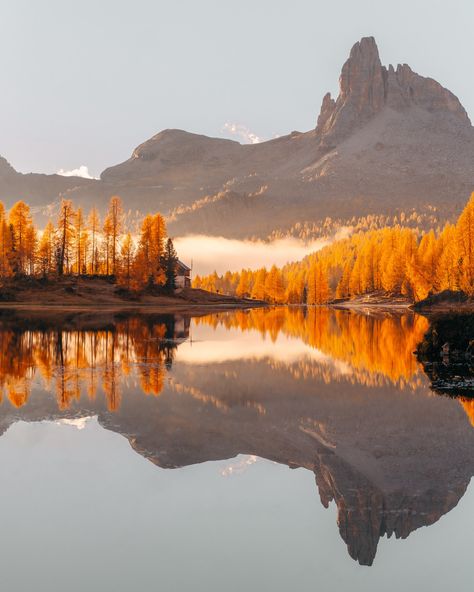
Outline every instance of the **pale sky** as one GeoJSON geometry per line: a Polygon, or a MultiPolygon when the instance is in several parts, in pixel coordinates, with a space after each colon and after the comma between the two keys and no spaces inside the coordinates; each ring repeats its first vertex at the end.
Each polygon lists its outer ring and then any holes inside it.
{"type": "Polygon", "coordinates": [[[409,63],[416,72],[435,78],[459,97],[472,119],[474,115],[474,86],[472,79],[474,0],[339,0],[333,3],[326,0],[117,0],[0,0],[1,91],[0,96],[0,152],[18,171],[53,172],[87,167],[93,175],[129,157],[134,147],[164,128],[179,128],[209,135],[242,139],[248,131],[249,139],[267,139],[296,130],[305,131],[314,127],[322,97],[326,91],[336,92],[340,69],[353,43],[363,36],[375,35],[383,63],[409,63]]]}

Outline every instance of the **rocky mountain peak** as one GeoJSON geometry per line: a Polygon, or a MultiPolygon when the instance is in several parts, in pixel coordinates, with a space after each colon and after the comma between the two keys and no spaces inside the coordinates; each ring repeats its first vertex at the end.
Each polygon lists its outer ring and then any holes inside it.
{"type": "Polygon", "coordinates": [[[358,42],[352,47],[349,57],[343,65],[339,81],[340,91],[336,101],[329,102],[330,95],[324,97],[321,112],[316,130],[326,136],[326,140],[337,140],[350,134],[356,126],[358,127],[370,120],[375,114],[383,108],[385,99],[384,82],[384,75],[376,43],[374,37],[367,37],[358,42]]]}
{"type": "Polygon", "coordinates": [[[343,65],[339,82],[340,89],[338,99],[334,102],[328,94],[324,98],[317,124],[316,132],[323,136],[323,144],[334,144],[350,135],[354,130],[361,127],[386,107],[399,111],[414,107],[418,107],[432,113],[449,114],[459,121],[471,125],[467,114],[456,96],[433,79],[418,75],[406,64],[399,64],[396,69],[391,65],[385,67],[381,63],[377,46],[374,37],[364,37],[352,47],[349,57],[343,65]]]}
{"type": "Polygon", "coordinates": [[[460,121],[470,125],[470,120],[465,110],[456,96],[432,78],[421,76],[413,71],[408,64],[398,64],[396,70],[392,65],[384,69],[385,87],[385,101],[388,106],[396,110],[400,110],[414,105],[431,112],[450,114],[460,121]]]}
{"type": "Polygon", "coordinates": [[[343,66],[340,77],[340,93],[335,107],[349,106],[357,111],[362,119],[369,117],[381,109],[384,105],[384,76],[377,46],[373,37],[367,37],[358,42],[353,46],[349,57],[343,66]]]}

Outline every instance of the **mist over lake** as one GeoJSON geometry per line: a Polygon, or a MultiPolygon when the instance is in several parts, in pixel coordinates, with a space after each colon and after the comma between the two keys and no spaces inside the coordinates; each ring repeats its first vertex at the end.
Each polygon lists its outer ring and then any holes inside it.
{"type": "MultiPolygon", "coordinates": [[[[199,235],[176,238],[174,242],[182,258],[189,264],[193,261],[193,273],[203,275],[216,271],[221,274],[228,270],[237,271],[243,268],[248,268],[253,270],[263,267],[269,268],[273,265],[282,266],[289,262],[300,260],[309,254],[319,250],[331,242],[330,238],[307,242],[294,238],[287,238],[267,242],[259,241],[229,239],[221,237],[199,235]]],[[[348,230],[338,234],[341,238],[348,230]]]]}

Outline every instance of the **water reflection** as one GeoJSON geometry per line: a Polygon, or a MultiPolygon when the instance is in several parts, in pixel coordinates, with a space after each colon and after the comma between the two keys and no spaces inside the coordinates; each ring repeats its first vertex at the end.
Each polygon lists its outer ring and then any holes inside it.
{"type": "MultiPolygon", "coordinates": [[[[263,338],[269,338],[274,344],[282,335],[307,345],[314,351],[322,353],[334,362],[340,362],[332,365],[342,371],[348,371],[356,382],[369,385],[389,381],[402,387],[409,385],[414,387],[418,384],[415,378],[419,367],[412,353],[428,329],[428,322],[426,318],[419,315],[397,313],[393,314],[381,313],[370,315],[359,314],[347,311],[322,308],[281,307],[263,311],[259,309],[237,312],[232,314],[212,315],[195,320],[197,324],[206,324],[214,328],[222,326],[229,330],[237,328],[240,332],[258,331],[263,338]]],[[[291,357],[295,343],[290,347],[285,347],[286,352],[285,359],[291,357]]],[[[329,380],[336,378],[332,375],[329,380]]]]}
{"type": "Polygon", "coordinates": [[[39,376],[43,379],[45,389],[55,393],[59,410],[66,410],[85,393],[92,402],[99,392],[103,393],[108,411],[115,411],[120,407],[121,386],[133,369],[143,393],[157,396],[161,393],[166,369],[171,369],[175,348],[189,336],[190,318],[168,316],[133,317],[114,319],[104,324],[97,319],[98,328],[65,328],[59,319],[42,322],[38,328],[26,328],[29,322],[10,319],[4,320],[0,325],[0,400],[6,397],[12,406],[19,408],[24,406],[30,397],[35,378],[39,376]]]}
{"type": "Polygon", "coordinates": [[[107,314],[99,319],[86,315],[72,315],[67,318],[35,318],[13,313],[0,318],[0,382],[4,399],[0,412],[0,434],[16,421],[63,420],[76,422],[95,415],[103,426],[125,436],[136,451],[159,466],[170,468],[243,455],[262,457],[292,467],[304,467],[314,472],[321,501],[326,507],[333,500],[338,508],[338,528],[351,556],[363,564],[372,564],[380,537],[393,535],[404,538],[417,528],[434,523],[458,503],[474,474],[472,404],[465,396],[461,402],[432,393],[429,380],[413,353],[429,328],[427,319],[410,313],[363,315],[352,312],[322,309],[278,308],[224,313],[191,319],[184,316],[107,314]]]}

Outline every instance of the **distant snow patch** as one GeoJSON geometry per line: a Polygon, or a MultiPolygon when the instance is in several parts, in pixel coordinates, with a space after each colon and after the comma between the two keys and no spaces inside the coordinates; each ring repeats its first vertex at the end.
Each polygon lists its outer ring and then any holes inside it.
{"type": "Polygon", "coordinates": [[[236,137],[244,143],[249,144],[256,144],[265,141],[265,139],[260,137],[249,129],[248,127],[242,124],[238,123],[226,122],[223,127],[222,131],[236,137]]]}
{"type": "Polygon", "coordinates": [[[77,168],[71,170],[59,169],[56,174],[67,177],[75,176],[84,178],[89,179],[99,179],[91,175],[86,165],[82,165],[77,168]]]}

